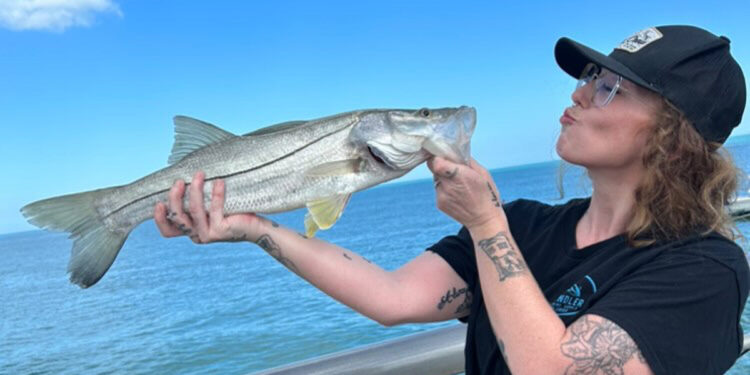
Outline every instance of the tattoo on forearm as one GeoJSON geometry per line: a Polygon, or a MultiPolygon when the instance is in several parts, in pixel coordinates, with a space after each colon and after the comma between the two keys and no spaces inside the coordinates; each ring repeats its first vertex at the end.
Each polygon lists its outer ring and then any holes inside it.
{"type": "Polygon", "coordinates": [[[499,281],[503,281],[509,278],[526,273],[528,269],[519,251],[513,247],[506,233],[501,231],[496,235],[487,239],[481,240],[477,243],[483,252],[489,257],[494,264],[499,276],[499,281]]]}
{"type": "Polygon", "coordinates": [[[569,341],[562,343],[560,348],[563,355],[572,359],[573,363],[566,369],[565,375],[602,374],[623,374],[623,369],[626,362],[635,355],[644,363],[646,363],[633,339],[621,328],[609,320],[593,319],[587,316],[583,316],[575,322],[568,328],[572,335],[569,341]]]}
{"type": "Polygon", "coordinates": [[[351,261],[353,260],[352,258],[345,253],[343,253],[343,256],[347,259],[351,261]]]}
{"type": "Polygon", "coordinates": [[[275,242],[268,234],[262,234],[257,241],[257,244],[266,251],[284,266],[296,273],[299,274],[299,271],[294,263],[289,259],[284,256],[282,252],[280,247],[275,242]]]}
{"type": "Polygon", "coordinates": [[[491,185],[490,182],[487,182],[487,186],[491,194],[492,200],[492,201],[496,207],[501,207],[501,204],[499,200],[497,195],[491,185]]]}

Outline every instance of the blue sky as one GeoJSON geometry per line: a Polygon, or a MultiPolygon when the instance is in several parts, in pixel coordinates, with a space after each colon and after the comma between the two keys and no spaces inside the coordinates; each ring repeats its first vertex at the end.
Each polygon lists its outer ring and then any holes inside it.
{"type": "MultiPolygon", "coordinates": [[[[179,113],[208,121],[239,134],[277,122],[314,118],[361,108],[411,108],[471,105],[478,109],[478,121],[472,144],[473,156],[486,167],[493,168],[552,160],[561,111],[568,105],[575,82],[558,68],[552,55],[555,40],[565,35],[606,53],[626,37],[646,27],[667,24],[695,24],[731,38],[733,54],[750,77],[750,1],[726,1],[719,6],[700,1],[560,2],[323,1],[311,2],[188,1],[102,0],[0,0],[0,111],[3,135],[0,139],[0,152],[5,178],[0,196],[0,233],[33,229],[21,216],[18,208],[32,201],[58,195],[126,183],[165,166],[172,142],[172,117],[179,113]]],[[[748,114],[734,135],[750,133],[748,114]]],[[[427,178],[427,169],[420,167],[405,178],[427,178]]]]}

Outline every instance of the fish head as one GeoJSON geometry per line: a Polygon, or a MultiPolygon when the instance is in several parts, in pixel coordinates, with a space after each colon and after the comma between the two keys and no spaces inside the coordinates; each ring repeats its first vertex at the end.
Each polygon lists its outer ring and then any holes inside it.
{"type": "Polygon", "coordinates": [[[410,170],[434,155],[448,158],[453,161],[468,164],[470,157],[470,141],[476,122],[476,112],[474,108],[464,106],[456,108],[405,110],[379,110],[365,112],[350,134],[350,140],[354,143],[364,146],[374,161],[394,170],[410,170]]]}

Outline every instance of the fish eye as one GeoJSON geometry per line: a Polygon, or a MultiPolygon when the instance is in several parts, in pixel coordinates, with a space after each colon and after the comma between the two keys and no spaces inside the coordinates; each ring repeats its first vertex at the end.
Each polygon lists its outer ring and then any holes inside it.
{"type": "Polygon", "coordinates": [[[429,109],[425,108],[424,108],[420,110],[419,113],[422,117],[428,117],[430,116],[430,112],[429,109]]]}

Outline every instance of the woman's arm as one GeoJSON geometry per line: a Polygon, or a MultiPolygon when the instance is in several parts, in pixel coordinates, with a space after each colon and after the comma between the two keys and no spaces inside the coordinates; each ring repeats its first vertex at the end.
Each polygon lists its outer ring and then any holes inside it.
{"type": "Polygon", "coordinates": [[[190,186],[190,209],[188,214],[181,209],[185,190],[185,182],[177,181],[170,191],[168,205],[158,204],[155,208],[155,222],[164,237],[187,235],[196,243],[207,243],[221,241],[249,241],[257,244],[286,267],[325,293],[371,319],[388,326],[408,322],[441,321],[468,315],[468,308],[461,307],[468,297],[466,284],[440,255],[427,251],[395,271],[387,271],[351,251],[315,238],[308,238],[264,218],[252,214],[224,215],[224,182],[218,181],[214,184],[210,208],[207,213],[203,205],[203,194],[204,174],[199,172],[194,177],[190,186]]]}
{"type": "Polygon", "coordinates": [[[510,232],[508,222],[499,200],[499,195],[491,177],[487,171],[473,161],[470,167],[456,164],[437,158],[428,163],[436,178],[438,207],[452,217],[467,227],[474,242],[478,271],[484,299],[492,327],[501,350],[513,375],[534,374],[652,374],[646,362],[636,359],[640,353],[628,334],[610,321],[598,316],[584,315],[567,328],[552,309],[535,280],[510,232]]]}

